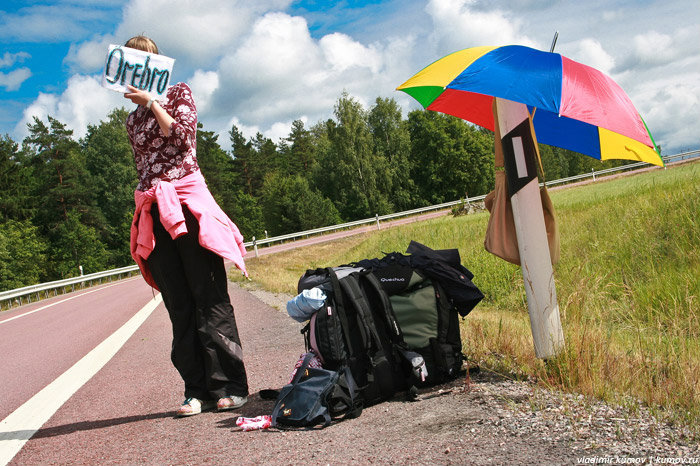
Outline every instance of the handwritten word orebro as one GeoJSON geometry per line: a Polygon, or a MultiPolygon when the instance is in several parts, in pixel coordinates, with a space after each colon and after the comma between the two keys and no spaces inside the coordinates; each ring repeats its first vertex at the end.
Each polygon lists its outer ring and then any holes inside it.
{"type": "Polygon", "coordinates": [[[165,90],[169,81],[170,73],[167,69],[160,70],[155,67],[151,69],[149,66],[151,56],[146,56],[145,63],[129,63],[124,57],[124,51],[120,48],[114,48],[109,54],[106,62],[105,75],[107,81],[113,84],[125,85],[129,71],[133,70],[129,84],[142,90],[152,91],[157,78],[156,92],[161,95],[165,90]],[[116,70],[112,76],[112,66],[113,60],[116,64],[116,70]],[[116,61],[115,55],[118,55],[118,64],[116,61]]]}
{"type": "Polygon", "coordinates": [[[115,91],[123,93],[129,92],[128,86],[148,93],[157,98],[163,98],[168,91],[175,59],[157,53],[153,53],[120,45],[110,44],[106,54],[101,83],[102,87],[115,91]]]}

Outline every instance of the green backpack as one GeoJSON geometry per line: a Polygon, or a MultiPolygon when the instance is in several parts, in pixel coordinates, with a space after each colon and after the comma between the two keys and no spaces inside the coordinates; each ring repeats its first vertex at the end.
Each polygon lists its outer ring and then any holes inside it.
{"type": "Polygon", "coordinates": [[[441,285],[427,277],[422,271],[401,264],[393,264],[384,267],[376,268],[372,271],[388,295],[397,321],[403,334],[404,341],[410,350],[417,352],[424,358],[428,374],[425,384],[438,384],[457,377],[461,372],[464,359],[461,340],[458,313],[449,300],[441,285]]]}

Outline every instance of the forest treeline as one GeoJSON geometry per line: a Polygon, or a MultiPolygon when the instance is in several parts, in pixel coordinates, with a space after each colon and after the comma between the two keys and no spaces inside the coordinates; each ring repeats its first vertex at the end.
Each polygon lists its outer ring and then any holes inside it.
{"type": "MultiPolygon", "coordinates": [[[[197,137],[197,159],[215,199],[239,227],[247,242],[254,237],[273,236],[341,223],[479,195],[494,188],[493,133],[447,115],[419,110],[409,112],[405,119],[395,99],[377,98],[369,110],[344,92],[335,103],[333,117],[307,128],[301,120],[294,121],[288,136],[277,143],[259,133],[248,140],[235,125],[228,134],[231,150],[223,150],[217,135],[200,124],[197,137]]],[[[124,122],[129,111],[122,108],[113,110],[103,122],[89,126],[86,135],[77,141],[65,124],[49,116],[46,122],[35,118],[28,126],[29,134],[22,142],[13,141],[7,134],[0,141],[0,291],[79,275],[81,266],[85,274],[130,265],[129,238],[137,176],[124,122]]],[[[546,177],[551,180],[599,169],[606,164],[556,148],[540,145],[546,177]]]]}

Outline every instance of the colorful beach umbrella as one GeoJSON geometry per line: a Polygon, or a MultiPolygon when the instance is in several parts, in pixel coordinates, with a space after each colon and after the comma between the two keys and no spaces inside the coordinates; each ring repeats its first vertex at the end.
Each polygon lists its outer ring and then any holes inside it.
{"type": "Polygon", "coordinates": [[[492,104],[494,97],[526,104],[533,115],[533,124],[539,142],[571,150],[600,160],[623,159],[642,161],[661,166],[663,162],[647,127],[626,93],[610,77],[595,69],[556,53],[545,52],[523,46],[511,45],[498,47],[485,46],[465,49],[446,56],[423,69],[397,88],[413,97],[427,109],[453,115],[494,131],[492,104]]]}

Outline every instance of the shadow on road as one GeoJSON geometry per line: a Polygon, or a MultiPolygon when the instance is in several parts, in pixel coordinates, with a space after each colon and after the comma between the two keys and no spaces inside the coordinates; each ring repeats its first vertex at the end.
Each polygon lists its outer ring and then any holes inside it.
{"type": "MultiPolygon", "coordinates": [[[[131,416],[109,419],[89,421],[84,421],[47,428],[43,428],[37,431],[32,438],[46,438],[69,434],[80,431],[85,431],[106,428],[125,424],[163,418],[173,418],[174,412],[162,412],[143,415],[131,416]]],[[[24,438],[22,436],[24,431],[17,431],[17,439],[24,438]]],[[[12,431],[7,433],[8,438],[15,438],[12,431]]]]}

